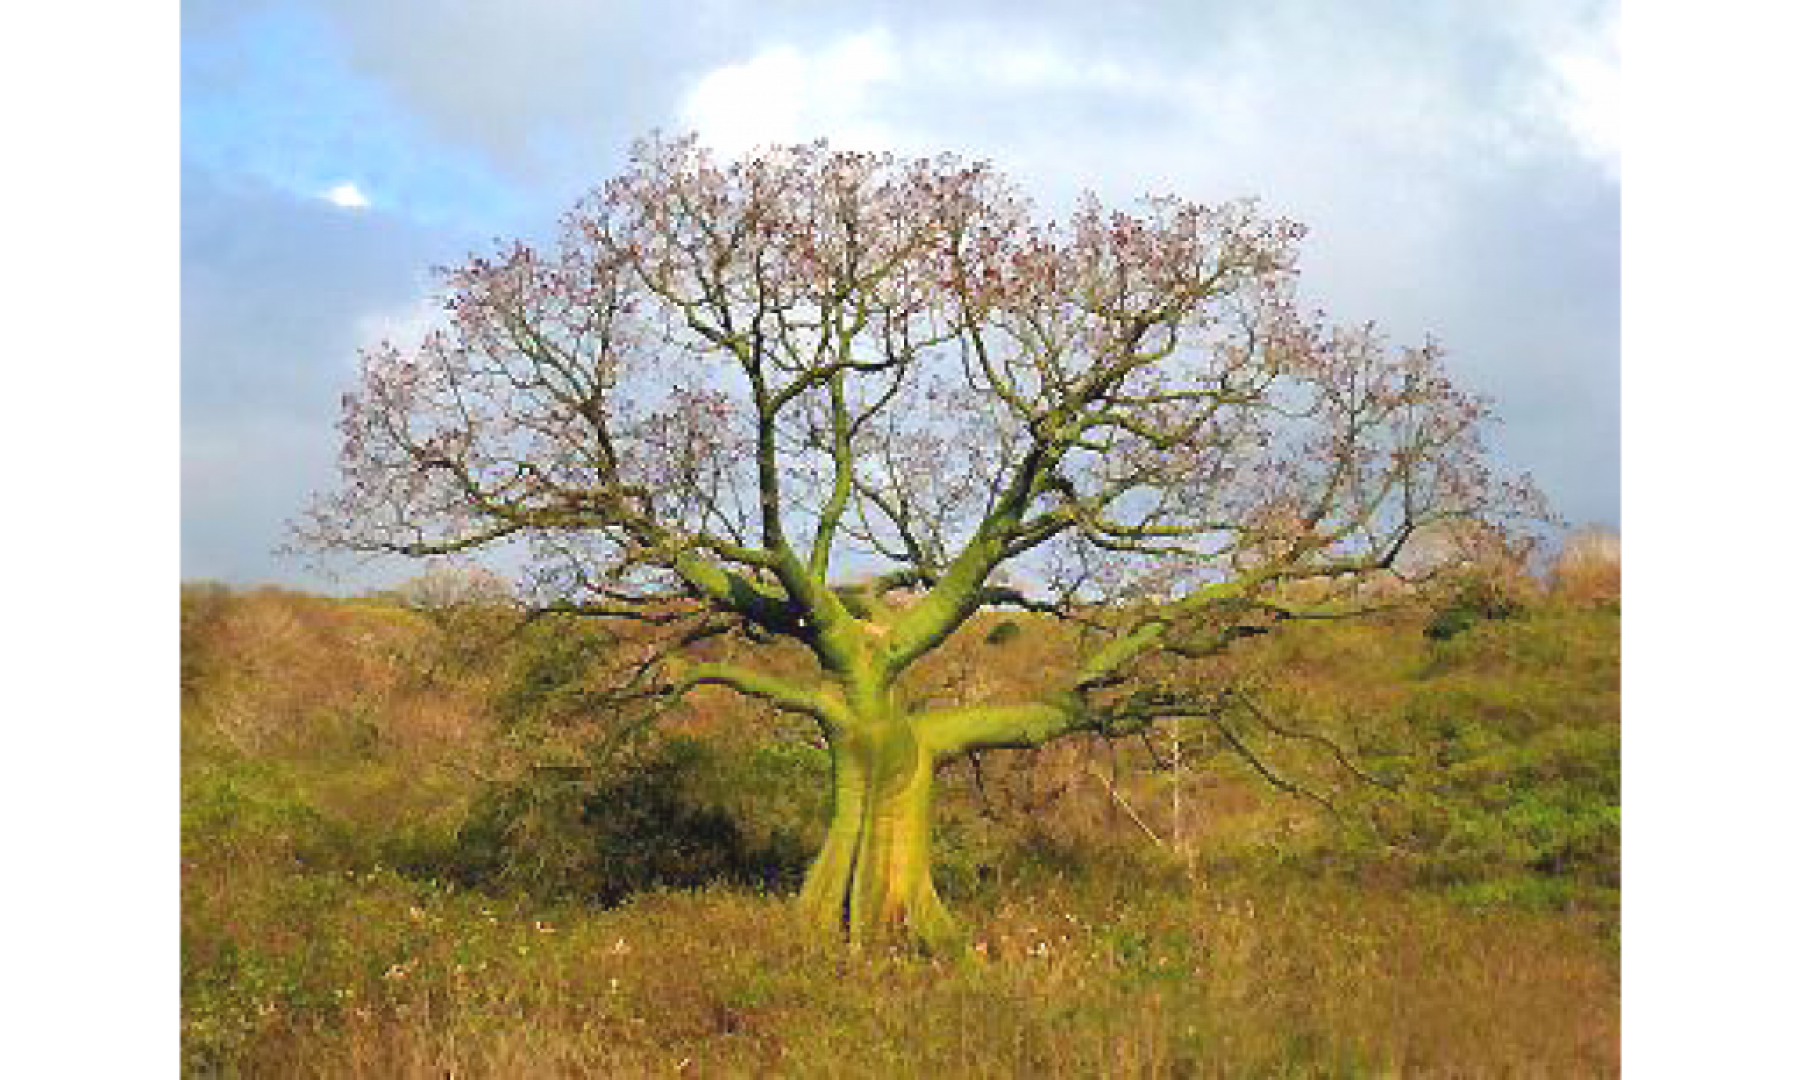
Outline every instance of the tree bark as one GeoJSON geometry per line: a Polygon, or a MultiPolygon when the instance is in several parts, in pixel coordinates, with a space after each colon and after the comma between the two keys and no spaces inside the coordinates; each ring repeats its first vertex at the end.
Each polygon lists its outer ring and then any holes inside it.
{"type": "Polygon", "coordinates": [[[954,947],[961,933],[937,894],[931,875],[931,824],[934,763],[930,752],[916,737],[908,717],[898,715],[845,733],[833,744],[834,806],[830,829],[799,896],[803,918],[821,930],[848,937],[855,945],[902,938],[936,950],[954,947]]]}

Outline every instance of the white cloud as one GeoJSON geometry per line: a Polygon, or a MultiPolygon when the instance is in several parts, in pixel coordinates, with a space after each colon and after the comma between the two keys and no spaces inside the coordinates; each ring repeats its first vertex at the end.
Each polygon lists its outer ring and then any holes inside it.
{"type": "Polygon", "coordinates": [[[681,103],[683,122],[720,153],[733,158],[757,147],[826,138],[838,146],[865,149],[888,149],[894,142],[893,134],[869,114],[872,88],[893,79],[899,68],[889,37],[878,31],[848,37],[812,55],[786,45],[769,48],[746,61],[717,68],[701,78],[681,103]]]}
{"type": "Polygon", "coordinates": [[[1516,142],[1527,151],[1565,157],[1599,171],[1613,184],[1619,181],[1621,146],[1621,61],[1619,9],[1613,3],[1577,4],[1547,1],[1523,3],[1501,22],[1517,51],[1525,77],[1498,103],[1500,116],[1511,126],[1516,142]]]}
{"type": "Polygon", "coordinates": [[[370,203],[365,194],[352,182],[347,181],[334,186],[322,194],[322,198],[340,208],[356,210],[369,208],[370,203]]]}
{"type": "Polygon", "coordinates": [[[1580,150],[1617,177],[1620,163],[1621,77],[1617,15],[1592,39],[1553,54],[1549,61],[1556,88],[1556,113],[1580,150]]]}
{"type": "Polygon", "coordinates": [[[402,305],[365,313],[355,320],[355,341],[358,351],[376,346],[386,342],[405,352],[418,347],[430,331],[442,327],[445,322],[444,310],[440,304],[428,298],[422,298],[402,305]]]}

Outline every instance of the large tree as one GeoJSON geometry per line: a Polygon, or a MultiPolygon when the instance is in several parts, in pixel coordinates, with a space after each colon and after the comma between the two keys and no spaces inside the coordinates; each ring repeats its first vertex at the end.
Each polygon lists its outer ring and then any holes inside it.
{"type": "Polygon", "coordinates": [[[1304,230],[1241,202],[1211,206],[1165,197],[1116,213],[1086,199],[1064,221],[1041,221],[1014,187],[984,164],[791,147],[722,165],[691,140],[652,140],[638,146],[627,171],[575,207],[548,249],[520,243],[442,274],[445,323],[415,348],[369,350],[358,388],[344,398],[342,488],[319,501],[300,530],[317,547],[429,557],[523,544],[534,602],[576,614],[651,621],[680,631],[633,670],[628,690],[660,708],[701,685],[724,686],[816,722],[833,755],[834,817],[798,900],[809,920],[857,939],[897,930],[933,942],[956,932],[933,886],[929,857],[934,772],[984,749],[1035,747],[1082,731],[1113,735],[1220,707],[1223,698],[1167,672],[1284,620],[1359,611],[1358,582],[1391,568],[1413,534],[1440,521],[1502,517],[1534,503],[1530,487],[1490,476],[1478,438],[1488,407],[1453,387],[1432,344],[1392,350],[1373,327],[1331,328],[1295,300],[1295,245],[1304,230]],[[929,707],[907,689],[906,673],[988,606],[1020,607],[1100,626],[1081,659],[1026,698],[929,707]],[[803,679],[744,662],[705,662],[682,646],[720,632],[803,647],[816,670],[803,679]]]}

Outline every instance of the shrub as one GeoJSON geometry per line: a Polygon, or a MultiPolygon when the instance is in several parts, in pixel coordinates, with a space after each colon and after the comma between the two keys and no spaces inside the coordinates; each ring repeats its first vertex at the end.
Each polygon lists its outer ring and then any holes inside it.
{"type": "Polygon", "coordinates": [[[449,563],[435,565],[382,598],[424,618],[435,629],[435,659],[429,674],[434,676],[442,669],[453,672],[469,671],[493,656],[511,630],[522,617],[508,584],[495,573],[479,566],[449,563]]]}
{"type": "Polygon", "coordinates": [[[1377,818],[1384,839],[1412,858],[1428,879],[1451,884],[1536,877],[1566,879],[1585,888],[1617,889],[1619,882],[1620,735],[1605,685],[1589,672],[1578,681],[1559,677],[1586,660],[1578,626],[1563,618],[1542,629],[1532,617],[1432,646],[1435,655],[1398,714],[1415,764],[1399,797],[1384,804],[1377,818]],[[1535,644],[1542,636],[1564,641],[1566,656],[1543,668],[1535,644]]]}
{"type": "Polygon", "coordinates": [[[517,889],[545,898],[585,900],[614,905],[633,893],[659,887],[692,888],[714,882],[729,882],[764,889],[796,888],[812,853],[809,845],[791,830],[777,828],[762,837],[750,836],[729,811],[704,796],[705,772],[719,766],[707,744],[676,736],[637,751],[601,771],[539,769],[523,780],[497,785],[476,802],[458,837],[455,872],[468,883],[517,889]]]}
{"type": "Polygon", "coordinates": [[[1619,531],[1600,526],[1588,526],[1571,534],[1553,565],[1551,573],[1552,586],[1557,596],[1577,603],[1596,604],[1620,601],[1622,590],[1621,540],[1619,531]]]}
{"type": "Polygon", "coordinates": [[[212,669],[211,654],[216,645],[214,640],[232,599],[230,589],[223,584],[204,582],[182,585],[180,592],[180,684],[184,700],[199,692],[202,680],[212,669]]]}
{"type": "Polygon", "coordinates": [[[590,676],[615,643],[612,637],[599,628],[579,620],[544,618],[523,627],[512,641],[501,682],[491,702],[494,718],[506,730],[567,721],[591,713],[596,697],[590,676]]]}
{"type": "Polygon", "coordinates": [[[1518,592],[1503,579],[1488,573],[1471,572],[1458,575],[1451,583],[1444,598],[1435,607],[1434,613],[1424,630],[1426,636],[1435,640],[1447,640],[1470,629],[1482,621],[1512,618],[1523,610],[1524,603],[1518,592]]]}
{"type": "Polygon", "coordinates": [[[1005,645],[1021,637],[1022,631],[1018,622],[1009,619],[997,623],[984,636],[985,643],[992,646],[1005,645]]]}
{"type": "Polygon", "coordinates": [[[182,782],[181,825],[184,856],[212,855],[245,860],[275,860],[313,864],[340,863],[353,842],[345,829],[312,806],[287,770],[269,761],[242,760],[189,769],[182,782]]]}

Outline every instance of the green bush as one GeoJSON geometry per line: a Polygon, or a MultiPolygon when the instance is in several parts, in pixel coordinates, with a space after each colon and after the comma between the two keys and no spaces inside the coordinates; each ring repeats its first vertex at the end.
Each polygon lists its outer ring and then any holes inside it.
{"type": "MultiPolygon", "coordinates": [[[[1305,659],[1319,672],[1312,648],[1340,645],[1345,662],[1311,694],[1271,694],[1277,711],[1350,747],[1362,769],[1393,785],[1393,791],[1342,782],[1331,785],[1347,817],[1324,828],[1274,840],[1270,851],[1251,862],[1420,885],[1484,905],[1546,906],[1573,900],[1614,912],[1620,884],[1620,764],[1618,615],[1543,604],[1511,611],[1472,605],[1463,609],[1478,621],[1453,636],[1367,641],[1325,630],[1309,635],[1305,659]],[[1358,686],[1354,662],[1392,664],[1396,675],[1383,695],[1372,694],[1352,706],[1339,686],[1358,686]]],[[[1299,685],[1301,665],[1291,664],[1272,677],[1275,686],[1299,685]]]]}
{"type": "Polygon", "coordinates": [[[1522,612],[1523,606],[1519,599],[1493,578],[1485,575],[1470,575],[1455,582],[1445,599],[1439,603],[1424,631],[1427,637],[1441,641],[1453,638],[1486,620],[1510,619],[1522,612]]]}
{"type": "Polygon", "coordinates": [[[312,806],[289,771],[272,762],[247,760],[215,763],[187,771],[182,784],[181,827],[184,856],[199,855],[289,859],[307,864],[336,864],[344,862],[355,841],[347,830],[312,806]]]}
{"type": "Polygon", "coordinates": [[[512,639],[503,679],[491,702],[493,715],[503,728],[514,730],[540,723],[558,723],[591,711],[596,696],[588,678],[615,642],[607,633],[581,620],[548,618],[527,625],[512,639]]]}
{"type": "Polygon", "coordinates": [[[797,888],[811,853],[810,845],[787,827],[768,828],[762,837],[750,836],[731,812],[705,796],[709,771],[720,767],[708,745],[686,738],[671,738],[634,753],[603,770],[568,773],[540,770],[522,781],[497,785],[476,802],[458,837],[453,872],[469,884],[516,889],[543,897],[615,904],[634,893],[659,887],[692,888],[717,881],[771,890],[797,888]]]}
{"type": "Polygon", "coordinates": [[[984,642],[989,645],[996,646],[1004,645],[1014,641],[1020,637],[1023,632],[1018,622],[1011,620],[1004,620],[992,627],[984,636],[984,642]]]}
{"type": "Polygon", "coordinates": [[[1434,646],[1425,681],[1413,690],[1397,715],[1414,750],[1407,784],[1377,814],[1381,836],[1410,856],[1428,879],[1468,889],[1484,881],[1514,883],[1482,895],[1545,893],[1544,887],[1519,884],[1532,877],[1566,880],[1575,888],[1618,889],[1619,880],[1620,735],[1607,701],[1569,678],[1573,665],[1539,666],[1535,643],[1544,631],[1523,620],[1434,646]],[[1473,670],[1480,663],[1494,667],[1486,674],[1473,670]]]}

